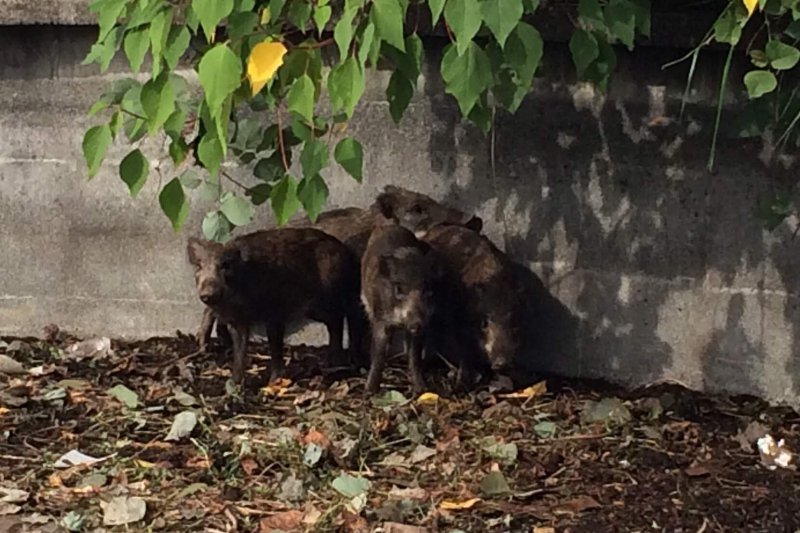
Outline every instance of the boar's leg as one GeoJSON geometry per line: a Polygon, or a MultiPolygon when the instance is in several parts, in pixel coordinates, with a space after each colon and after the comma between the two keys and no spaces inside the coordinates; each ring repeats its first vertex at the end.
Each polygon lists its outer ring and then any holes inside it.
{"type": "Polygon", "coordinates": [[[366,384],[366,393],[371,394],[377,392],[386,362],[388,348],[389,330],[384,325],[376,324],[372,329],[371,365],[366,384]]]}
{"type": "Polygon", "coordinates": [[[285,331],[285,325],[281,322],[267,323],[267,333],[270,350],[271,361],[270,364],[270,382],[282,377],[284,370],[284,365],[283,354],[285,331]]]}
{"type": "Polygon", "coordinates": [[[235,326],[231,325],[229,328],[232,338],[233,344],[233,361],[232,376],[235,383],[239,384],[243,383],[247,354],[246,354],[249,331],[249,327],[239,325],[235,326]]]}
{"type": "Polygon", "coordinates": [[[369,367],[369,351],[367,343],[368,329],[369,325],[366,316],[358,305],[354,305],[350,307],[347,315],[347,319],[349,338],[349,350],[351,353],[352,363],[358,367],[369,367]]]}
{"type": "Polygon", "coordinates": [[[425,380],[421,369],[422,359],[425,343],[425,339],[422,333],[416,332],[411,334],[411,337],[408,343],[408,368],[411,379],[413,392],[418,395],[424,392],[426,388],[425,380]]]}
{"type": "Polygon", "coordinates": [[[198,347],[201,352],[207,351],[213,327],[216,317],[213,311],[210,307],[205,307],[197,336],[198,347]]]}
{"type": "Polygon", "coordinates": [[[224,349],[226,349],[232,346],[233,342],[229,327],[217,317],[217,324],[216,331],[218,340],[224,349]]]}
{"type": "Polygon", "coordinates": [[[333,312],[324,317],[322,321],[326,326],[329,335],[328,360],[330,365],[338,365],[343,363],[343,344],[344,322],[344,315],[341,313],[333,312]]]}

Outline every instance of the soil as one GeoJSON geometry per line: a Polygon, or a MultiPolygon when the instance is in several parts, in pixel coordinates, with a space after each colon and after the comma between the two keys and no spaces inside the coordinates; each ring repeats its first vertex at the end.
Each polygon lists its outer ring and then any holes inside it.
{"type": "Polygon", "coordinates": [[[444,371],[431,371],[432,394],[412,399],[402,357],[386,372],[380,395],[363,397],[364,374],[326,367],[321,349],[302,346],[289,348],[288,380],[264,387],[265,346],[255,345],[251,354],[252,368],[242,396],[225,387],[230,375],[227,357],[223,353],[197,354],[194,338],[182,336],[135,343],[112,341],[110,348],[71,350],[77,340],[50,329],[50,341],[5,338],[0,349],[30,372],[0,376],[0,531],[64,531],[64,524],[81,531],[382,531],[400,533],[510,531],[540,532],[659,531],[700,533],[717,531],[794,532],[800,529],[800,479],[795,467],[768,469],[754,443],[767,432],[791,450],[800,450],[800,417],[788,408],[770,407],[758,399],[706,396],[669,384],[630,392],[604,383],[549,378],[523,390],[509,390],[509,381],[500,379],[467,395],[451,395],[444,371]],[[166,440],[177,414],[189,410],[198,419],[189,436],[166,440]],[[63,468],[54,463],[72,449],[102,461],[63,468]],[[120,501],[132,509],[127,519],[114,512],[120,501]],[[128,525],[102,525],[115,517],[128,525]]]}

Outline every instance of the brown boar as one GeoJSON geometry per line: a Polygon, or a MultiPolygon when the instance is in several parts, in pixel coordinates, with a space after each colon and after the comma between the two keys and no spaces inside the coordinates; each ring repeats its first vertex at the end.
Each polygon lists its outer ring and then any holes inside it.
{"type": "Polygon", "coordinates": [[[477,232],[482,231],[482,219],[478,217],[440,203],[426,195],[392,185],[385,187],[382,193],[378,195],[372,209],[378,211],[385,217],[394,221],[413,232],[419,239],[430,229],[440,224],[446,224],[459,225],[477,232]]]}
{"type": "MultiPolygon", "coordinates": [[[[296,218],[288,223],[289,227],[310,227],[318,229],[340,240],[360,259],[363,255],[373,228],[385,217],[395,221],[402,226],[419,235],[440,223],[461,224],[480,233],[482,221],[479,217],[468,214],[440,203],[426,195],[392,185],[387,185],[377,197],[373,205],[366,209],[355,207],[338,208],[321,213],[313,224],[306,216],[296,218]]],[[[197,334],[200,351],[206,350],[216,318],[212,311],[206,310],[200,329],[197,334]]],[[[223,346],[230,346],[231,342],[225,328],[217,326],[218,337],[223,346]]],[[[350,342],[351,351],[358,352],[363,351],[363,347],[356,347],[350,342]]],[[[362,323],[366,321],[366,317],[361,314],[362,323]]],[[[370,343],[365,336],[365,342],[370,343]]]]}
{"type": "Polygon", "coordinates": [[[457,345],[459,354],[453,354],[462,364],[459,371],[463,381],[469,377],[463,373],[476,365],[482,366],[487,363],[496,371],[512,365],[518,351],[520,339],[520,310],[524,304],[513,264],[488,238],[463,227],[452,225],[440,225],[430,230],[423,239],[441,258],[447,272],[442,297],[450,302],[448,316],[443,318],[438,343],[441,352],[453,352],[452,346],[457,345]]]}
{"type": "MultiPolygon", "coordinates": [[[[192,238],[188,245],[189,260],[194,267],[199,298],[229,327],[233,343],[233,377],[235,382],[242,382],[244,375],[246,347],[251,327],[257,324],[265,324],[272,358],[270,380],[279,377],[283,370],[283,343],[287,328],[304,318],[321,322],[326,325],[329,335],[329,352],[332,360],[341,359],[344,321],[358,312],[359,283],[357,261],[351,252],[336,239],[314,228],[287,228],[259,231],[238,237],[224,245],[192,238]]],[[[360,330],[351,327],[350,334],[356,345],[360,345],[360,330]]]]}
{"type": "Polygon", "coordinates": [[[403,335],[412,387],[415,393],[421,393],[425,387],[425,381],[420,367],[430,319],[434,311],[434,288],[440,275],[438,263],[430,247],[416,238],[413,233],[398,224],[377,225],[372,233],[361,261],[361,272],[362,302],[370,321],[372,338],[371,363],[366,386],[366,393],[377,392],[387,359],[391,336],[396,332],[403,335]]]}

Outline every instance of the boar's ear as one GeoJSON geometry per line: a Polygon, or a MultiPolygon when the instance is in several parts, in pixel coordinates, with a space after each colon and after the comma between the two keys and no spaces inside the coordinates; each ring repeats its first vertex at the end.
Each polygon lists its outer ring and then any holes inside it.
{"type": "Polygon", "coordinates": [[[188,239],[187,248],[187,253],[190,264],[196,267],[198,267],[204,262],[208,255],[208,249],[211,242],[194,237],[188,239]]]}
{"type": "Polygon", "coordinates": [[[477,233],[481,233],[483,226],[483,222],[481,218],[477,216],[473,216],[463,225],[467,228],[477,233]]]}
{"type": "Polygon", "coordinates": [[[378,195],[376,199],[376,204],[380,212],[385,218],[390,219],[394,219],[394,208],[395,210],[394,200],[393,196],[387,191],[378,195]]]}

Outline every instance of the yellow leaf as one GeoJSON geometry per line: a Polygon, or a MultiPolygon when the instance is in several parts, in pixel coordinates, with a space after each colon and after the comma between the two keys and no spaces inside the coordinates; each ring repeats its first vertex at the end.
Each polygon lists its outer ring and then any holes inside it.
{"type": "Polygon", "coordinates": [[[520,398],[527,399],[543,395],[547,392],[546,381],[541,381],[541,382],[526,388],[520,391],[507,394],[498,395],[505,398],[520,398]]]}
{"type": "Polygon", "coordinates": [[[261,13],[260,24],[264,25],[268,24],[271,18],[271,13],[269,7],[267,7],[263,9],[261,13]]]}
{"type": "Polygon", "coordinates": [[[436,403],[440,398],[438,394],[430,392],[426,392],[418,396],[417,403],[422,404],[436,403]]]}
{"type": "Polygon", "coordinates": [[[284,378],[280,378],[273,382],[262,388],[261,391],[264,395],[271,396],[281,396],[285,395],[288,388],[292,383],[290,379],[284,378]]]}
{"type": "Polygon", "coordinates": [[[752,15],[752,14],[755,10],[758,4],[758,0],[742,0],[742,1],[746,8],[748,12],[748,16],[752,15]]]}
{"type": "Polygon", "coordinates": [[[283,62],[283,58],[287,51],[286,47],[282,43],[265,40],[254,47],[248,59],[247,68],[247,76],[250,82],[252,89],[252,94],[255,95],[261,91],[266,84],[274,75],[283,62]]]}
{"type": "Polygon", "coordinates": [[[155,465],[154,463],[147,461],[139,459],[135,460],[136,465],[140,467],[140,468],[149,469],[154,467],[155,465]]]}
{"type": "Polygon", "coordinates": [[[468,500],[459,502],[446,500],[441,502],[439,506],[441,510],[463,510],[472,508],[476,504],[481,501],[480,498],[473,498],[468,500]]]}
{"type": "Polygon", "coordinates": [[[8,409],[4,407],[0,407],[0,416],[2,416],[10,412],[9,409],[8,409]]]}

